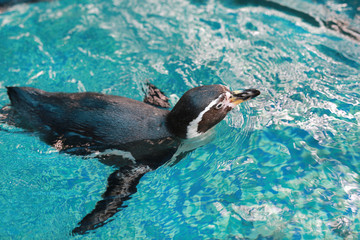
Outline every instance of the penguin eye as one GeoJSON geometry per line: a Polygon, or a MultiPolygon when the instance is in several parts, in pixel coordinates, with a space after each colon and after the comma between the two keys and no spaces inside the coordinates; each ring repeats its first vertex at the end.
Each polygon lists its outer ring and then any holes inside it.
{"type": "Polygon", "coordinates": [[[215,110],[216,109],[218,110],[222,108],[224,104],[221,102],[219,103],[215,106],[215,110]]]}

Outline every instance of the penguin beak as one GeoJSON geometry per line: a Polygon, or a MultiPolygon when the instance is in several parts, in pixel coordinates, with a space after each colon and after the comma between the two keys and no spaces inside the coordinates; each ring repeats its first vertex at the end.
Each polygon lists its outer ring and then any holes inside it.
{"type": "Polygon", "coordinates": [[[260,95],[260,91],[255,89],[247,89],[243,91],[234,91],[233,90],[232,95],[230,98],[230,103],[237,105],[241,103],[254,98],[260,95]]]}

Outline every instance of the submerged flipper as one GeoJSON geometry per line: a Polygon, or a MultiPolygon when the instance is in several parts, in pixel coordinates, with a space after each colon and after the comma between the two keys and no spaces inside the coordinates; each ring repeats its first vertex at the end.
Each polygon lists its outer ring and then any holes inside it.
{"type": "Polygon", "coordinates": [[[8,109],[10,109],[9,106],[5,106],[1,108],[0,109],[0,123],[6,123],[7,121],[10,110],[8,109]]]}
{"type": "Polygon", "coordinates": [[[153,84],[147,83],[146,82],[146,86],[147,88],[145,92],[146,96],[145,94],[144,102],[157,107],[166,108],[170,108],[169,99],[164,93],[155,86],[153,84]]]}
{"type": "Polygon", "coordinates": [[[83,234],[87,233],[87,231],[95,229],[104,225],[108,222],[107,220],[124,207],[122,205],[124,201],[129,200],[131,195],[137,192],[136,186],[139,182],[141,177],[146,173],[152,170],[149,166],[143,165],[134,165],[130,166],[127,166],[115,171],[109,176],[108,181],[108,185],[106,190],[102,197],[104,198],[97,203],[94,210],[83,218],[78,224],[78,226],[71,232],[74,234],[83,234]]]}

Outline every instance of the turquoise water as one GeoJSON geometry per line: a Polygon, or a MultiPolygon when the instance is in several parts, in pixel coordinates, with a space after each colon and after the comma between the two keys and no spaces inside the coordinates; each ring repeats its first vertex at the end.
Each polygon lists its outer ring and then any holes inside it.
{"type": "Polygon", "coordinates": [[[212,142],[194,151],[173,167],[164,166],[145,175],[138,186],[138,191],[127,203],[128,207],[115,215],[110,223],[85,236],[70,236],[70,232],[82,218],[91,211],[105,189],[108,175],[113,172],[113,168],[101,164],[97,160],[62,154],[39,140],[35,134],[2,124],[0,134],[0,239],[210,239],[359,239],[360,225],[360,43],[357,39],[360,23],[359,4],[342,1],[278,1],[274,4],[245,4],[241,1],[210,0],[206,1],[155,1],[151,0],[75,1],[60,1],[13,5],[0,15],[0,106],[9,103],[4,86],[18,85],[41,88],[45,90],[70,92],[93,91],[130,97],[139,100],[143,98],[142,85],[149,80],[171,97],[172,105],[186,90],[199,85],[221,83],[233,89],[258,88],[263,94],[234,110],[216,129],[217,135],[212,142]],[[353,34],[325,25],[334,19],[353,34]]]}

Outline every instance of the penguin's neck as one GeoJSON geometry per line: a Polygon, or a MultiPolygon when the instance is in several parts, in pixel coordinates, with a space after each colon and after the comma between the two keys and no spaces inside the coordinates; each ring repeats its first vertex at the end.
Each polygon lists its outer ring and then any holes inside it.
{"type": "Polygon", "coordinates": [[[182,139],[186,139],[187,133],[188,122],[183,119],[172,111],[168,113],[166,117],[166,127],[167,127],[169,132],[182,139]]]}
{"type": "MultiPolygon", "coordinates": [[[[192,113],[185,114],[172,110],[166,117],[166,125],[169,131],[173,134],[182,139],[188,139],[196,137],[198,137],[203,134],[198,131],[199,124],[202,120],[203,112],[202,112],[197,116],[192,114],[192,113]]],[[[206,108],[204,112],[207,110],[206,108]]]]}
{"type": "Polygon", "coordinates": [[[166,120],[167,128],[175,135],[183,139],[188,139],[198,137],[211,128],[204,127],[205,131],[200,133],[199,128],[199,124],[203,119],[204,114],[219,100],[215,99],[206,107],[201,111],[192,111],[189,109],[182,109],[176,105],[175,106],[172,111],[167,114],[166,120]]]}

